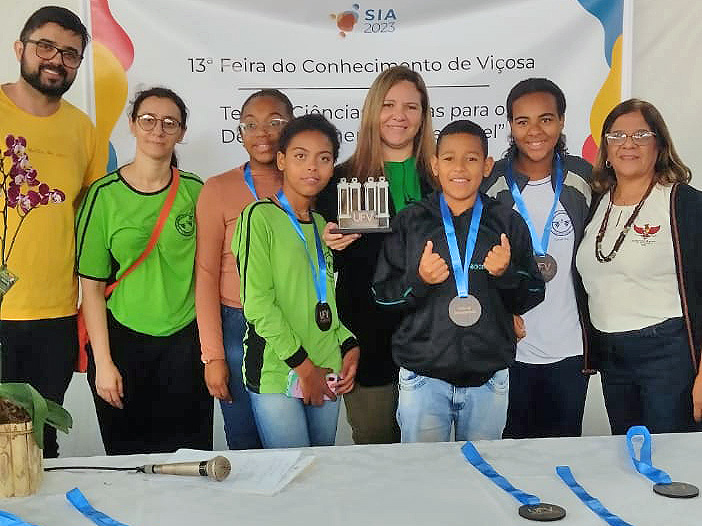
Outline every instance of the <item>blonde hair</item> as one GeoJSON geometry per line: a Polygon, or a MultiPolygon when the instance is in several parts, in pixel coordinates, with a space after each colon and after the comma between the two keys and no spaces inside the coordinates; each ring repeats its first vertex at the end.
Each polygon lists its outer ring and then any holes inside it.
{"type": "Polygon", "coordinates": [[[408,81],[414,84],[421,96],[422,120],[420,127],[414,139],[413,154],[416,159],[417,168],[420,173],[431,174],[431,158],[434,153],[435,147],[428,93],[426,86],[421,76],[416,72],[404,66],[394,66],[384,71],[375,79],[366,96],[363,107],[357,147],[353,154],[345,164],[349,167],[350,175],[364,181],[370,176],[384,173],[384,162],[380,129],[379,118],[387,92],[397,83],[403,81],[408,81]]]}
{"type": "Polygon", "coordinates": [[[608,166],[606,134],[610,132],[613,124],[618,117],[631,113],[640,112],[648,125],[655,134],[658,151],[655,167],[655,174],[656,182],[661,184],[682,183],[689,183],[691,179],[691,170],[682,162],[675,149],[667,127],[660,112],[651,103],[638,99],[633,98],[622,102],[612,109],[606,118],[603,124],[597,158],[593,170],[593,187],[595,191],[602,193],[607,191],[616,184],[616,175],[612,165],[608,166]]]}

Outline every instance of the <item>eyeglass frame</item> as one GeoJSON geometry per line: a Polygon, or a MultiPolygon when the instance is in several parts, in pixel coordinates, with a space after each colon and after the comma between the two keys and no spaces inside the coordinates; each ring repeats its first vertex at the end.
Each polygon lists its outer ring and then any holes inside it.
{"type": "Polygon", "coordinates": [[[627,138],[631,138],[633,143],[638,146],[643,146],[649,143],[649,139],[658,135],[655,132],[650,130],[638,130],[630,134],[624,132],[606,133],[604,135],[607,145],[616,146],[623,146],[626,142],[627,138]],[[638,134],[638,138],[634,136],[638,134]],[[621,140],[621,142],[614,142],[621,140]]]}
{"type": "Polygon", "coordinates": [[[240,123],[237,127],[242,136],[251,134],[255,133],[259,126],[266,132],[267,132],[274,128],[278,129],[282,129],[289,121],[288,119],[278,118],[274,118],[265,123],[261,124],[253,123],[240,123]],[[274,122],[278,122],[281,123],[277,126],[270,126],[274,122]],[[254,127],[250,129],[246,128],[250,126],[254,127]]]}
{"type": "Polygon", "coordinates": [[[44,40],[39,40],[27,39],[21,42],[25,43],[31,43],[35,45],[35,56],[44,60],[53,60],[57,54],[61,53],[61,61],[64,66],[71,69],[78,69],[85,55],[78,53],[74,48],[64,49],[44,40]],[[77,64],[73,66],[66,64],[64,53],[75,53],[79,60],[77,64]],[[55,49],[52,57],[46,57],[39,55],[39,47],[40,45],[55,49]]]}
{"type": "Polygon", "coordinates": [[[156,117],[153,113],[142,113],[136,117],[135,121],[142,130],[146,132],[150,132],[156,128],[156,125],[159,121],[161,124],[161,128],[165,134],[170,135],[174,135],[183,128],[183,124],[177,119],[168,116],[161,118],[156,117]],[[147,130],[144,126],[141,118],[145,116],[150,116],[153,120],[153,126],[147,130]],[[175,122],[178,126],[171,131],[168,131],[164,126],[164,120],[169,120],[175,122]]]}

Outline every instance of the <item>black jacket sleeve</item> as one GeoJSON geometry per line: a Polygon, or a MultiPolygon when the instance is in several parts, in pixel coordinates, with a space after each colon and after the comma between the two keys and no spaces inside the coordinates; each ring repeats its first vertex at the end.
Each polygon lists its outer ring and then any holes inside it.
{"type": "Polygon", "coordinates": [[[502,276],[492,277],[500,291],[504,303],[508,310],[514,314],[523,314],[541,303],[545,296],[545,284],[535,261],[530,235],[527,226],[522,218],[517,213],[513,211],[510,218],[510,222],[507,234],[510,243],[511,255],[510,265],[502,276]]]}
{"type": "Polygon", "coordinates": [[[413,248],[408,245],[408,234],[405,214],[400,214],[393,219],[391,224],[392,232],[386,236],[379,254],[372,290],[376,302],[381,306],[401,311],[412,310],[425,297],[431,286],[425,283],[418,274],[419,256],[413,248]]]}

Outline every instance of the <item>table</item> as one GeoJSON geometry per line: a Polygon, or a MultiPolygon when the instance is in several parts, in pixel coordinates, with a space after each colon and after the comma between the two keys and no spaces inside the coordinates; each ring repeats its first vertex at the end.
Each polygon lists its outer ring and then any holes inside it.
{"type": "MultiPolygon", "coordinates": [[[[101,472],[49,472],[37,496],[18,499],[0,499],[0,508],[40,526],[78,526],[92,524],[69,505],[63,494],[78,486],[95,508],[130,526],[206,526],[223,524],[248,525],[329,525],[507,526],[536,524],[517,516],[518,503],[469,465],[460,453],[461,443],[313,447],[303,451],[305,455],[314,455],[315,461],[281,492],[271,497],[238,494],[186,486],[164,485],[153,475],[101,472]]],[[[554,473],[556,464],[570,465],[576,479],[611,511],[634,526],[697,525],[702,521],[702,497],[686,500],[669,499],[653,494],[651,482],[633,470],[623,437],[584,437],[580,438],[484,441],[474,443],[485,459],[517,487],[567,509],[568,516],[558,524],[575,526],[605,524],[578,500],[554,473]]],[[[676,479],[702,486],[702,433],[658,435],[653,436],[653,463],[676,479]]],[[[46,465],[71,465],[80,464],[133,466],[162,461],[169,455],[128,456],[49,460],[46,465]]]]}

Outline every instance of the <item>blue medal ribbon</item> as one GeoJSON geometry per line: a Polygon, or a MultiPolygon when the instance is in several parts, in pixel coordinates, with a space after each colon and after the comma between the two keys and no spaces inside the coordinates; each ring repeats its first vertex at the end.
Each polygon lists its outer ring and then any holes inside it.
{"type": "Polygon", "coordinates": [[[462,264],[453,221],[453,217],[446,201],[443,192],[440,195],[440,206],[444,229],[449,249],[450,255],[458,296],[464,298],[469,296],[469,269],[476,243],[483,208],[483,204],[480,195],[476,194],[475,202],[473,207],[470,226],[466,241],[465,258],[462,264]]]}
{"type": "Polygon", "coordinates": [[[103,513],[97,510],[90,504],[86,498],[78,488],[75,488],[66,493],[66,497],[73,506],[88,519],[99,526],[127,526],[126,524],[115,520],[103,513]]]}
{"type": "Polygon", "coordinates": [[[23,521],[18,517],[8,512],[0,510],[0,526],[36,526],[23,521]]]}
{"type": "Polygon", "coordinates": [[[670,484],[672,481],[670,476],[665,472],[653,466],[652,461],[651,436],[649,430],[644,426],[632,426],[628,431],[626,437],[628,450],[634,466],[638,472],[645,476],[655,484],[670,484]],[[642,436],[644,440],[641,446],[640,454],[640,458],[636,457],[633,441],[635,436],[642,436]]]}
{"type": "Polygon", "coordinates": [[[249,162],[246,162],[244,169],[244,179],[246,184],[256,200],[259,199],[256,192],[255,188],[252,174],[249,162]]]}
{"type": "Polygon", "coordinates": [[[471,442],[469,441],[464,444],[461,450],[465,458],[469,462],[479,471],[499,487],[511,495],[522,504],[527,505],[535,505],[541,503],[540,499],[536,496],[525,492],[516,488],[506,479],[494,470],[490,464],[486,462],[471,442]]]}
{"type": "Polygon", "coordinates": [[[554,192],[554,200],[548,218],[547,218],[541,238],[539,239],[527,208],[520,191],[513,177],[512,165],[511,161],[507,163],[507,168],[506,179],[516,205],[520,214],[526,223],[528,227],[531,237],[534,251],[538,256],[543,256],[547,254],[552,224],[559,201],[563,186],[564,178],[561,158],[559,154],[556,154],[556,180],[554,192]]]}
{"type": "Polygon", "coordinates": [[[319,273],[316,270],[310,252],[306,238],[302,230],[300,223],[292,209],[290,204],[282,190],[275,195],[287,214],[298,236],[304,245],[314,280],[317,297],[320,303],[326,303],[327,294],[326,281],[326,262],[317,225],[312,216],[311,217],[315,235],[315,243],[316,247],[319,273]]]}
{"type": "Polygon", "coordinates": [[[558,475],[578,498],[589,508],[596,514],[606,522],[612,526],[633,526],[609,511],[600,501],[589,494],[574,478],[573,474],[568,466],[557,466],[556,471],[558,475]]]}

